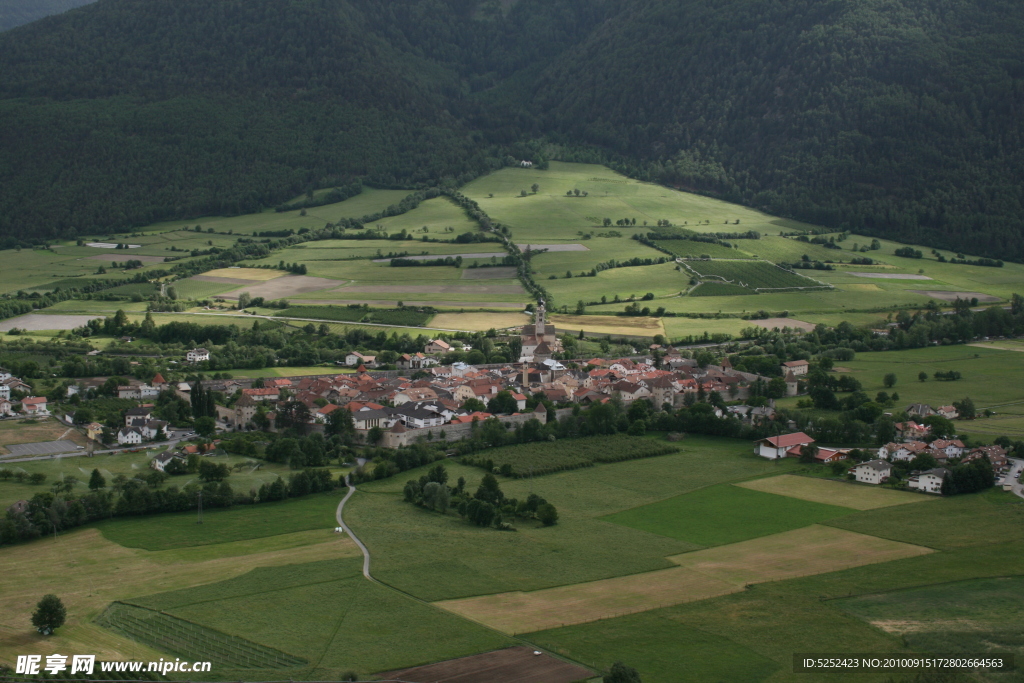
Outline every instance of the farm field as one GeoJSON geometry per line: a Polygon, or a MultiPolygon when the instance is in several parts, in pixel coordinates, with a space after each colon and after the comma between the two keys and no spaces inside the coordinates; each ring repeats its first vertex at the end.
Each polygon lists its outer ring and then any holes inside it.
{"type": "MultiPolygon", "coordinates": [[[[86,528],[36,542],[0,549],[5,571],[0,578],[0,663],[13,664],[13,654],[52,654],[56,652],[94,653],[103,660],[157,659],[165,654],[124,638],[95,624],[92,620],[113,601],[220,581],[244,574],[252,569],[320,560],[337,560],[358,555],[358,550],[351,541],[325,531],[319,535],[295,534],[279,536],[266,544],[205,546],[199,554],[189,549],[156,552],[127,548],[108,540],[96,529],[86,528]],[[27,627],[32,607],[39,599],[41,585],[57,591],[68,609],[68,622],[54,635],[46,639],[27,627]]],[[[324,514],[328,529],[332,514],[324,514]]]]}
{"type": "Polygon", "coordinates": [[[711,283],[718,281],[731,283],[753,291],[764,289],[780,289],[798,287],[821,287],[821,284],[803,275],[786,271],[769,262],[758,260],[751,261],[714,259],[685,261],[685,266],[700,279],[711,283]]]}
{"type": "Polygon", "coordinates": [[[736,484],[740,487],[809,501],[859,510],[866,510],[925,501],[926,497],[914,493],[857,484],[790,475],[782,475],[757,479],[736,484]]]}
{"type": "MultiPolygon", "coordinates": [[[[346,519],[374,555],[374,576],[423,599],[432,601],[519,590],[532,590],[672,567],[665,558],[700,546],[603,521],[603,516],[714,484],[789,470],[794,463],[780,463],[779,467],[749,454],[749,444],[734,440],[692,437],[679,445],[682,453],[609,464],[601,464],[578,470],[515,480],[499,478],[507,496],[525,499],[531,491],[549,500],[559,511],[559,524],[544,529],[533,522],[520,523],[516,534],[495,534],[470,526],[454,515],[440,516],[402,502],[401,492],[405,482],[425,473],[425,469],[408,471],[389,480],[363,484],[346,507],[346,519]],[[450,580],[440,583],[428,578],[442,573],[450,580]],[[420,550],[424,546],[435,550],[426,556],[420,550]],[[558,563],[550,562],[551,552],[557,552],[558,563]],[[472,554],[460,551],[468,546],[477,549],[472,554]]],[[[475,491],[484,470],[447,462],[450,482],[464,476],[468,487],[475,491]]]]}
{"type": "Polygon", "coordinates": [[[1024,577],[1012,576],[954,582],[835,600],[837,608],[882,630],[904,639],[910,646],[928,651],[954,654],[983,653],[1012,653],[1017,657],[1024,655],[1024,642],[1021,637],[1024,627],[1024,619],[1017,607],[1024,596],[1024,577]]]}
{"type": "Polygon", "coordinates": [[[60,422],[55,417],[45,417],[41,418],[13,419],[0,420],[0,456],[8,452],[1,447],[13,444],[19,444],[45,441],[68,440],[83,445],[87,443],[85,437],[76,430],[60,422]]]}
{"type": "Polygon", "coordinates": [[[481,312],[479,313],[440,313],[431,318],[430,324],[433,328],[444,329],[456,329],[472,331],[486,331],[490,329],[500,330],[527,324],[533,319],[523,314],[514,312],[504,313],[493,313],[481,312]]]}
{"type": "Polygon", "coordinates": [[[604,619],[686,602],[693,602],[740,591],[751,584],[795,578],[863,565],[881,563],[931,553],[931,549],[815,525],[751,540],[687,553],[670,558],[679,568],[632,575],[526,593],[517,592],[435,603],[439,606],[508,633],[519,633],[604,619]]]}
{"type": "MultiPolygon", "coordinates": [[[[446,659],[512,645],[512,641],[480,626],[414,600],[384,586],[363,579],[360,558],[301,563],[283,567],[262,568],[220,583],[137,599],[132,603],[154,609],[300,657],[310,663],[306,671],[295,673],[307,679],[334,678],[342,671],[354,670],[364,673],[446,659]],[[323,623],[322,628],[310,628],[310,623],[323,623]]],[[[256,671],[248,675],[273,676],[273,671],[256,671]]]]}
{"type": "MultiPolygon", "coordinates": [[[[515,476],[522,477],[545,474],[605,462],[614,462],[675,454],[679,449],[673,445],[653,439],[639,439],[621,434],[616,435],[580,438],[567,443],[536,443],[507,446],[488,450],[476,459],[493,462],[493,467],[501,468],[507,465],[515,476]]],[[[467,462],[475,456],[464,457],[467,462]]]]}
{"type": "Polygon", "coordinates": [[[586,333],[594,335],[651,337],[666,333],[665,323],[669,321],[656,318],[638,317],[590,316],[582,316],[559,314],[553,314],[548,317],[549,322],[555,325],[558,333],[572,334],[582,329],[586,333]]]}
{"type": "Polygon", "coordinates": [[[701,546],[715,546],[737,542],[803,527],[847,514],[852,509],[833,505],[806,501],[791,497],[723,484],[702,489],[604,517],[606,521],[665,536],[701,546]]]}
{"type": "Polygon", "coordinates": [[[705,318],[701,319],[680,317],[667,317],[661,319],[666,331],[666,336],[671,339],[678,339],[692,336],[699,337],[705,333],[709,335],[718,334],[729,334],[739,338],[743,329],[753,326],[755,321],[744,320],[740,318],[705,318]]]}

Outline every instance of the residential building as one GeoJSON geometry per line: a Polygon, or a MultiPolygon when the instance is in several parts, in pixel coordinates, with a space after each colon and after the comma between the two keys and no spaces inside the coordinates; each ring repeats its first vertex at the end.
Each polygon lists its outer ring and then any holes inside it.
{"type": "Polygon", "coordinates": [[[117,440],[119,445],[137,445],[143,443],[143,435],[141,429],[134,427],[123,427],[118,431],[117,440]]]}
{"type": "Polygon", "coordinates": [[[0,417],[11,416],[15,415],[12,402],[5,398],[0,398],[0,417]]]}
{"type": "Polygon", "coordinates": [[[424,353],[429,355],[444,354],[451,351],[451,346],[443,340],[439,339],[428,341],[424,348],[424,353]]]}
{"type": "Polygon", "coordinates": [[[146,421],[152,419],[152,411],[150,408],[142,407],[128,409],[125,413],[125,426],[131,427],[135,421],[140,419],[146,421]]]}
{"type": "Polygon", "coordinates": [[[155,470],[162,472],[164,472],[166,467],[171,461],[176,459],[183,463],[185,462],[186,458],[183,454],[175,453],[171,451],[166,451],[155,456],[150,462],[150,467],[155,470]]]}
{"type": "Polygon", "coordinates": [[[22,409],[25,414],[30,415],[48,415],[47,401],[46,397],[28,397],[22,400],[22,409]]]}
{"type": "Polygon", "coordinates": [[[936,413],[941,416],[947,419],[951,420],[955,419],[959,417],[959,412],[955,407],[951,405],[941,406],[936,409],[936,413]]]}
{"type": "Polygon", "coordinates": [[[933,410],[928,404],[915,403],[908,406],[905,412],[910,416],[915,416],[922,418],[937,414],[935,410],[933,410]]]}
{"type": "Polygon", "coordinates": [[[877,485],[882,483],[890,477],[892,472],[892,465],[887,461],[875,459],[865,462],[858,465],[853,469],[856,481],[869,484],[877,485]]]}
{"type": "Polygon", "coordinates": [[[364,366],[371,366],[376,364],[376,357],[371,355],[365,355],[357,351],[353,351],[346,355],[346,365],[351,367],[364,366]]]}
{"type": "Polygon", "coordinates": [[[911,474],[907,481],[908,488],[918,490],[927,493],[940,494],[944,479],[948,474],[948,470],[941,468],[935,468],[925,471],[911,474]]]}
{"type": "Polygon", "coordinates": [[[210,352],[204,348],[196,348],[186,352],[186,361],[192,363],[204,362],[210,360],[210,352]]]}
{"type": "Polygon", "coordinates": [[[937,451],[942,451],[946,458],[961,457],[965,449],[964,444],[959,439],[949,440],[937,439],[930,444],[930,449],[937,451]]]}
{"type": "Polygon", "coordinates": [[[244,398],[246,396],[255,401],[261,402],[266,401],[277,401],[280,397],[280,390],[276,388],[266,387],[261,388],[248,388],[242,389],[242,394],[244,398]]]}

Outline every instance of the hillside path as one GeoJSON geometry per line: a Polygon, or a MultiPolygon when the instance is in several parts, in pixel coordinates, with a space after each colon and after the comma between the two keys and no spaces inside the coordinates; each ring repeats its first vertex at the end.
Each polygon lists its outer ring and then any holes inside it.
{"type": "Polygon", "coordinates": [[[336,512],[336,519],[340,527],[344,530],[360,549],[363,555],[363,573],[364,577],[372,581],[377,581],[370,575],[370,554],[367,548],[361,540],[357,537],[349,526],[343,521],[343,508],[346,503],[357,490],[350,482],[347,474],[344,482],[348,488],[348,492],[340,502],[336,512]]]}

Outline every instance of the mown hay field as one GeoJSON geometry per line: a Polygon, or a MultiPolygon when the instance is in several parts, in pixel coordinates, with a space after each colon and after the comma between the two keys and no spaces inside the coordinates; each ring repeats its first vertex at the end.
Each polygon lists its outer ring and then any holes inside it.
{"type": "Polygon", "coordinates": [[[861,510],[865,510],[925,501],[926,497],[914,493],[858,484],[851,482],[843,482],[791,475],[782,475],[775,477],[770,477],[743,482],[736,485],[747,489],[791,497],[803,500],[861,510]]]}

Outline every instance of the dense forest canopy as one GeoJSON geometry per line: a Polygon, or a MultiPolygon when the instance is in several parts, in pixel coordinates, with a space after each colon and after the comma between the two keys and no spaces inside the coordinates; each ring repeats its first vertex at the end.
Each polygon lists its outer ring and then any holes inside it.
{"type": "Polygon", "coordinates": [[[49,237],[131,227],[166,218],[251,211],[274,205],[312,187],[333,187],[359,178],[375,186],[421,187],[447,177],[460,182],[502,165],[508,154],[604,162],[637,177],[691,189],[816,223],[994,257],[1024,259],[1024,5],[1006,0],[720,0],[519,0],[218,0],[101,0],[93,5],[0,35],[0,183],[0,236],[49,237]]]}

